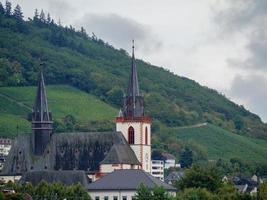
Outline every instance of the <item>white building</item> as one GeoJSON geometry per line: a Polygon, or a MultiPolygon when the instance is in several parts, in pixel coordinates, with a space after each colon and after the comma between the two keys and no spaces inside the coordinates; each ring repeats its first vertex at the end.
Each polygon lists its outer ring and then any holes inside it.
{"type": "Polygon", "coordinates": [[[6,158],[8,155],[12,145],[12,140],[7,138],[0,138],[0,170],[2,170],[4,165],[4,163],[6,159],[6,158]]]}
{"type": "Polygon", "coordinates": [[[167,184],[152,176],[148,173],[142,170],[115,170],[115,171],[88,185],[88,190],[89,194],[93,200],[130,200],[134,199],[136,192],[142,182],[148,189],[152,189],[156,186],[164,188],[169,195],[174,196],[176,195],[176,189],[173,187],[167,184]]]}
{"type": "Polygon", "coordinates": [[[173,154],[166,153],[162,153],[162,155],[164,159],[164,168],[167,169],[168,169],[172,167],[176,167],[176,160],[175,156],[171,155],[173,154]]]}
{"type": "Polygon", "coordinates": [[[152,160],[151,163],[151,172],[152,176],[153,176],[161,180],[162,181],[164,181],[164,161],[160,160],[152,160]]]}
{"type": "Polygon", "coordinates": [[[7,156],[11,148],[12,142],[12,140],[10,139],[4,138],[0,138],[0,156],[7,156]]]}

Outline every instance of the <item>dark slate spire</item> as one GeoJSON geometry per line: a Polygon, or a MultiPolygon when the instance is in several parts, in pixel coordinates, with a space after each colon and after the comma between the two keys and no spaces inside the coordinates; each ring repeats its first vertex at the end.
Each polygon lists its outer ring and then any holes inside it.
{"type": "Polygon", "coordinates": [[[134,40],[133,42],[132,51],[131,70],[126,96],[124,98],[123,113],[123,117],[129,117],[133,118],[136,117],[140,117],[144,116],[144,100],[139,91],[139,86],[137,74],[137,69],[135,60],[134,49],[134,40]]]}
{"type": "Polygon", "coordinates": [[[44,81],[44,80],[42,69],[40,71],[36,96],[35,103],[33,107],[32,118],[32,138],[31,136],[32,149],[33,153],[37,155],[42,155],[47,145],[50,141],[51,136],[53,131],[53,124],[51,112],[49,112],[44,81]]]}
{"type": "Polygon", "coordinates": [[[128,85],[127,95],[130,96],[134,96],[132,97],[139,96],[139,85],[138,81],[136,65],[134,51],[134,41],[133,39],[132,54],[131,71],[131,72],[128,85]]]}
{"type": "Polygon", "coordinates": [[[50,119],[48,107],[46,93],[44,81],[42,69],[40,71],[38,85],[36,97],[35,102],[33,109],[33,112],[36,113],[34,120],[37,121],[41,121],[39,122],[46,121],[50,121],[50,119]]]}

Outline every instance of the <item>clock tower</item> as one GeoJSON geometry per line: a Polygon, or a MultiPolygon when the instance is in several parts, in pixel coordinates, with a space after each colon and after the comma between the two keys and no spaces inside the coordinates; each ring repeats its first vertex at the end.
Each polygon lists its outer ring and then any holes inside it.
{"type": "Polygon", "coordinates": [[[116,119],[116,131],[122,132],[125,138],[135,153],[138,159],[141,164],[143,170],[150,173],[151,171],[151,118],[144,115],[144,97],[140,95],[136,64],[135,60],[134,49],[134,43],[132,49],[132,54],[131,71],[128,84],[127,93],[124,97],[123,102],[123,109],[119,112],[119,116],[116,119]]]}

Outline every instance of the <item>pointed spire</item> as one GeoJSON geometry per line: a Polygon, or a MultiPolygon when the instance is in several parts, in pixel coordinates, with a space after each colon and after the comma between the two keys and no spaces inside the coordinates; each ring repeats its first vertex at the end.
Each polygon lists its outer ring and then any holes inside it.
{"type": "Polygon", "coordinates": [[[33,109],[34,114],[35,112],[35,121],[48,121],[52,120],[50,118],[47,101],[45,86],[43,74],[43,70],[41,65],[38,83],[37,93],[36,94],[35,103],[33,109]]]}
{"type": "Polygon", "coordinates": [[[131,72],[128,85],[127,96],[131,96],[133,97],[140,96],[139,91],[139,85],[138,81],[136,65],[134,51],[134,41],[133,39],[132,54],[131,71],[131,72]]]}
{"type": "Polygon", "coordinates": [[[124,96],[123,109],[123,116],[126,117],[132,117],[132,118],[136,117],[140,117],[144,116],[144,98],[140,95],[139,88],[138,78],[134,52],[134,39],[133,41],[132,52],[132,56],[131,69],[129,81],[128,85],[127,92],[126,96],[124,96]]]}
{"type": "Polygon", "coordinates": [[[123,113],[121,109],[120,109],[118,113],[118,117],[123,117],[123,113]]]}

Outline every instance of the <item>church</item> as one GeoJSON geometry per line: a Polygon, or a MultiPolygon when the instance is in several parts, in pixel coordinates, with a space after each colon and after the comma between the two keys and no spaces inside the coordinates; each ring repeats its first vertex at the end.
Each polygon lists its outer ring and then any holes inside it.
{"type": "Polygon", "coordinates": [[[117,169],[141,169],[151,174],[151,118],[144,115],[144,98],[140,93],[133,45],[132,49],[131,70],[126,94],[123,98],[123,106],[115,120],[116,126],[116,131],[106,132],[84,132],[62,133],[53,133],[53,123],[52,112],[50,112],[47,100],[45,85],[42,70],[40,72],[35,102],[32,111],[32,130],[31,134],[22,134],[17,137],[11,149],[2,172],[4,174],[28,176],[37,176],[39,172],[44,172],[40,174],[53,174],[54,177],[61,176],[66,176],[65,172],[67,173],[71,172],[74,177],[76,172],[78,176],[82,177],[81,172],[84,173],[94,181],[100,178],[104,175],[112,172],[117,169]]]}

